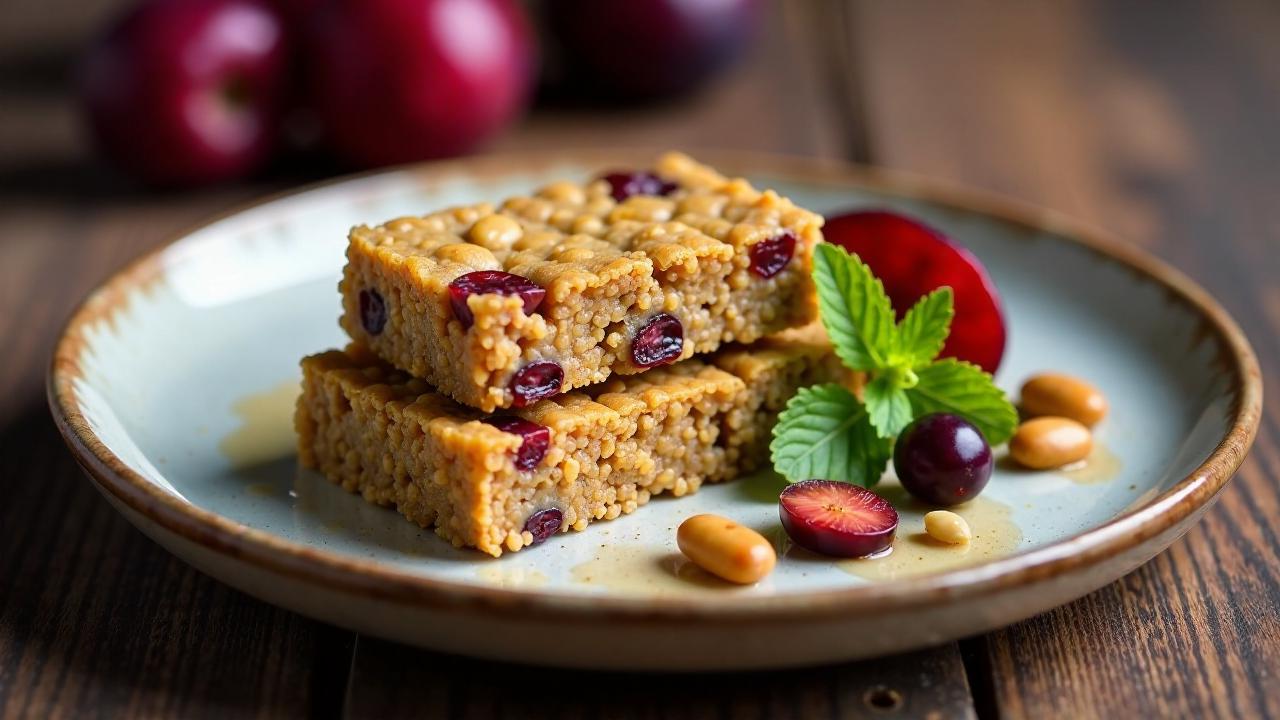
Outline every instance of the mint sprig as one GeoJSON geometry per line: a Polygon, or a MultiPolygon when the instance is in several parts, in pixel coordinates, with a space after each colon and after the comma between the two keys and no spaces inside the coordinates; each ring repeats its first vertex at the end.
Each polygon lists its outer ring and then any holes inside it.
{"type": "Polygon", "coordinates": [[[936,412],[956,413],[974,424],[993,446],[1008,441],[1017,425],[1017,412],[989,374],[971,364],[952,359],[936,360],[946,341],[954,314],[952,289],[940,288],[920,299],[896,325],[892,306],[880,280],[857,258],[836,245],[820,244],[815,251],[813,276],[817,287],[822,321],[836,353],[848,368],[866,373],[861,400],[842,386],[830,384],[801,389],[781,414],[770,446],[775,469],[791,482],[819,477],[873,487],[885,470],[892,452],[892,439],[917,417],[936,412]]]}

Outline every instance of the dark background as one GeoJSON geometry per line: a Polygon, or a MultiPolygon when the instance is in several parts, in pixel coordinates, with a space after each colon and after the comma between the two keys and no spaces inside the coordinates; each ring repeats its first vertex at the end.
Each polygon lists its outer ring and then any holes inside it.
{"type": "MultiPolygon", "coordinates": [[[[135,531],[92,490],[59,440],[44,405],[43,382],[52,342],[73,305],[115,268],[197,220],[252,197],[332,172],[324,163],[275,168],[258,180],[197,191],[151,193],[125,182],[88,153],[67,87],[68,67],[87,36],[118,4],[104,0],[0,0],[0,410],[0,714],[14,717],[308,715],[486,717],[951,717],[1280,716],[1280,544],[1276,541],[1280,447],[1273,399],[1248,462],[1202,522],[1149,565],[1080,601],[999,632],[900,657],[812,670],[691,677],[600,675],[505,666],[431,654],[356,635],[258,602],[193,571],[135,531]]],[[[1244,327],[1272,379],[1280,361],[1280,43],[1280,3],[1263,0],[1141,2],[925,0],[834,2],[803,0],[773,7],[762,38],[744,62],[695,97],[657,107],[619,111],[539,108],[489,149],[592,146],[721,147],[852,158],[1005,193],[1077,216],[1163,257],[1208,288],[1244,327]]]]}

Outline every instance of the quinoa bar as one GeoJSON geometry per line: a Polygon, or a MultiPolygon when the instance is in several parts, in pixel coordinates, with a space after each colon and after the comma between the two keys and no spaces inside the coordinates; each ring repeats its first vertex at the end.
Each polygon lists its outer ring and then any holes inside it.
{"type": "Polygon", "coordinates": [[[822,218],[769,190],[758,191],[743,179],[729,179],[681,154],[670,153],[658,159],[652,171],[610,174],[585,184],[558,181],[527,197],[510,198],[499,206],[479,204],[352,229],[341,288],[344,308],[341,324],[350,336],[392,364],[424,380],[461,403],[483,410],[524,406],[556,394],[715,350],[729,342],[747,343],[788,328],[803,326],[816,318],[816,295],[810,274],[812,248],[821,238],[822,218]]]}
{"type": "Polygon", "coordinates": [[[791,337],[786,342],[767,340],[749,349],[734,347],[709,356],[549,398],[509,414],[490,415],[462,406],[354,344],[345,351],[331,351],[303,359],[303,392],[296,410],[300,462],[374,503],[396,506],[404,516],[460,546],[470,546],[495,556],[541,542],[559,531],[582,530],[593,520],[609,519],[631,512],[657,494],[667,492],[679,496],[696,491],[702,483],[726,480],[766,464],[771,426],[797,388],[817,382],[854,382],[823,342],[791,337]]]}

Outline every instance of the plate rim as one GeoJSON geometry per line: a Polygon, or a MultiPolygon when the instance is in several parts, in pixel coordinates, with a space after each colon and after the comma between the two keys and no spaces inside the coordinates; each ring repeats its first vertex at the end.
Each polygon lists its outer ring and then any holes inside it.
{"type": "Polygon", "coordinates": [[[361,558],[293,542],[174,497],[132,470],[90,429],[73,386],[83,373],[78,359],[87,347],[86,330],[123,307],[130,292],[163,278],[163,257],[187,238],[217,222],[282,199],[361,180],[407,173],[425,181],[444,176],[497,177],[570,163],[598,167],[649,160],[660,152],[649,149],[588,149],[509,152],[413,164],[336,177],[238,204],[176,233],[106,278],[73,310],[58,339],[47,374],[47,397],[56,425],[75,458],[97,487],[148,521],[218,554],[297,580],[368,597],[420,606],[520,612],[527,618],[580,619],[584,613],[605,620],[661,620],[688,619],[716,623],[789,619],[813,621],[851,612],[928,607],[1025,587],[1103,562],[1164,533],[1209,504],[1236,472],[1255,439],[1261,416],[1263,385],[1258,359],[1242,329],[1211,295],[1179,270],[1100,229],[1051,211],[994,193],[904,173],[829,159],[753,152],[695,149],[689,153],[716,166],[763,172],[780,178],[848,186],[990,217],[1035,232],[1048,231],[1055,241],[1077,244],[1148,279],[1197,313],[1203,331],[1216,337],[1225,354],[1215,359],[1230,373],[1235,401],[1228,430],[1207,459],[1165,492],[1099,526],[1053,543],[982,564],[930,575],[836,589],[757,597],[700,598],[668,597],[646,598],[499,588],[424,577],[361,558]]]}

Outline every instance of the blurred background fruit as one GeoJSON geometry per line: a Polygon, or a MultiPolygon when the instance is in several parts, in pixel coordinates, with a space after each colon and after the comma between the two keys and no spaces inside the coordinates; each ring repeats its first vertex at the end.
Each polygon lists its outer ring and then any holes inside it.
{"type": "Polygon", "coordinates": [[[156,185],[187,185],[239,177],[264,165],[274,148],[288,55],[282,23],[273,9],[259,0],[158,0],[137,5],[95,42],[82,57],[79,79],[82,102],[97,148],[117,166],[146,183],[156,185]]]}
{"type": "Polygon", "coordinates": [[[541,66],[544,93],[557,99],[624,101],[631,106],[688,94],[704,86],[743,55],[758,26],[762,0],[357,0],[123,0],[121,15],[80,58],[80,100],[100,154],[120,170],[151,186],[194,185],[248,177],[268,165],[291,170],[345,167],[365,168],[466,154],[493,140],[529,110],[541,66]],[[526,6],[540,23],[536,34],[526,6]]]}
{"type": "Polygon", "coordinates": [[[531,31],[521,8],[510,0],[338,0],[327,4],[309,26],[306,45],[309,55],[312,99],[332,148],[350,164],[376,166],[468,153],[512,122],[524,112],[531,92],[535,69],[535,52],[531,31]]]}
{"type": "Polygon", "coordinates": [[[759,24],[760,0],[548,0],[541,4],[548,37],[558,54],[550,81],[561,94],[584,94],[593,97],[633,102],[684,94],[699,87],[740,57],[759,24]]]}

